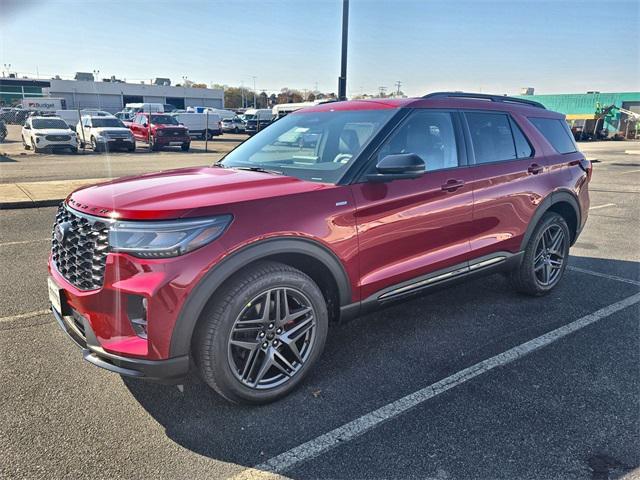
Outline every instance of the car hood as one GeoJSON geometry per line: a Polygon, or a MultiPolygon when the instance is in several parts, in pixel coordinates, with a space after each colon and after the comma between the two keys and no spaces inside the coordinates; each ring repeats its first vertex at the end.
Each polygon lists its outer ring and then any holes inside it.
{"type": "Polygon", "coordinates": [[[103,133],[128,133],[131,131],[127,128],[123,127],[94,127],[93,130],[98,133],[102,134],[103,133]]]}
{"type": "Polygon", "coordinates": [[[30,130],[35,134],[35,133],[47,135],[67,135],[74,134],[76,133],[69,129],[34,129],[30,130]]]}
{"type": "Polygon", "coordinates": [[[97,216],[135,220],[171,219],[212,215],[220,213],[230,213],[231,204],[272,198],[276,196],[290,195],[334,187],[333,185],[310,182],[291,177],[258,172],[212,167],[198,167],[181,169],[124,178],[109,182],[82,188],[73,192],[67,199],[67,203],[73,208],[82,212],[97,216]]]}

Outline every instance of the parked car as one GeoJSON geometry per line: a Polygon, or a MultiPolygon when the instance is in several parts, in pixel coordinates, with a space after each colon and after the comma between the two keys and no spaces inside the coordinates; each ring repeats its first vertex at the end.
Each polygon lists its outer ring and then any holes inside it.
{"type": "Polygon", "coordinates": [[[56,215],[49,266],[49,295],[58,324],[83,348],[84,358],[95,365],[129,377],[181,382],[191,367],[197,368],[206,383],[232,402],[265,403],[287,395],[310,372],[322,352],[330,322],[350,318],[433,289],[484,274],[504,271],[517,291],[534,296],[547,295],[561,282],[572,246],[587,221],[592,166],[578,150],[562,114],[547,110],[539,103],[509,97],[444,92],[419,98],[364,100],[319,105],[291,113],[234,149],[218,164],[126,178],[73,191],[56,215]],[[311,129],[320,137],[303,156],[297,144],[278,145],[279,137],[311,129]]]}
{"type": "Polygon", "coordinates": [[[77,153],[78,147],[76,132],[72,131],[66,122],[62,118],[51,116],[31,116],[26,120],[21,132],[21,136],[23,145],[26,150],[32,149],[34,152],[39,153],[46,149],[49,150],[57,150],[68,149],[73,153],[77,153]]]}
{"type": "Polygon", "coordinates": [[[222,119],[221,127],[223,132],[241,133],[245,131],[245,124],[238,116],[234,116],[236,117],[230,118],[222,119]]]}
{"type": "Polygon", "coordinates": [[[245,128],[245,132],[250,135],[252,135],[265,128],[272,123],[273,119],[272,109],[247,109],[244,114],[245,128]]]}
{"type": "Polygon", "coordinates": [[[4,120],[0,119],[0,143],[4,142],[5,138],[6,140],[7,133],[7,129],[4,120]]]}
{"type": "Polygon", "coordinates": [[[190,136],[205,139],[208,131],[209,140],[215,136],[222,135],[221,119],[217,114],[213,113],[206,114],[204,113],[173,113],[171,114],[179,123],[187,128],[190,136]]]}
{"type": "Polygon", "coordinates": [[[183,151],[188,151],[190,147],[191,138],[186,127],[182,126],[175,117],[169,114],[157,113],[138,113],[134,118],[130,128],[134,136],[135,140],[148,144],[153,151],[168,146],[180,146],[183,151]]]}
{"type": "Polygon", "coordinates": [[[131,130],[124,125],[119,119],[114,116],[99,116],[87,115],[82,117],[81,121],[77,124],[76,129],[78,136],[78,140],[81,148],[85,148],[85,141],[95,152],[110,151],[121,149],[125,149],[130,152],[135,151],[135,139],[131,130]]]}

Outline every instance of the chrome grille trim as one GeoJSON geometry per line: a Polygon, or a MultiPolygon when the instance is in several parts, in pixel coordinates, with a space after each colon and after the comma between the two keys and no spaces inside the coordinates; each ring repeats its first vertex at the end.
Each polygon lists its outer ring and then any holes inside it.
{"type": "Polygon", "coordinates": [[[104,273],[108,251],[108,235],[109,225],[113,220],[82,214],[62,204],[58,210],[52,232],[52,259],[57,270],[65,279],[80,290],[94,290],[102,287],[104,279],[104,273]],[[67,228],[66,233],[61,240],[56,239],[55,231],[57,226],[64,224],[67,228]]]}

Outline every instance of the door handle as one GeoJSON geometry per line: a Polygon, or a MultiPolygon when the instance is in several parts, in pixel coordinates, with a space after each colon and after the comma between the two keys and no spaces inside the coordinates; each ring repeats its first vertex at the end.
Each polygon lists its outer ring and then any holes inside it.
{"type": "Polygon", "coordinates": [[[538,174],[544,171],[544,167],[534,163],[529,166],[527,171],[531,174],[538,174]]]}
{"type": "Polygon", "coordinates": [[[461,180],[451,179],[441,186],[441,189],[444,191],[453,192],[462,187],[465,185],[465,182],[461,180]]]}

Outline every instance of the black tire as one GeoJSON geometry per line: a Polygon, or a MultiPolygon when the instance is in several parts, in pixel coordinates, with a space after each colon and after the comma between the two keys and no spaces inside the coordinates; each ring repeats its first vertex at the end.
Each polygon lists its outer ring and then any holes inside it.
{"type": "Polygon", "coordinates": [[[37,147],[36,146],[34,139],[32,137],[31,142],[31,146],[32,150],[36,153],[41,153],[42,151],[43,150],[37,147]]]}
{"type": "Polygon", "coordinates": [[[78,147],[70,147],[70,149],[69,149],[71,154],[77,154],[78,152],[78,147]]]}
{"type": "Polygon", "coordinates": [[[31,148],[32,147],[25,142],[27,141],[25,141],[23,136],[22,135],[22,140],[23,146],[25,150],[30,150],[31,148]]]}
{"type": "MultiPolygon", "coordinates": [[[[229,401],[236,403],[263,404],[274,401],[286,395],[296,388],[317,361],[324,347],[328,328],[328,316],[326,303],[321,291],[312,279],[302,272],[285,264],[264,261],[256,264],[231,277],[227,282],[214,296],[205,310],[194,333],[193,345],[195,362],[204,381],[217,392],[229,401]],[[302,295],[308,302],[311,309],[310,315],[315,321],[312,325],[313,331],[311,339],[306,338],[299,352],[305,351],[305,360],[297,364],[297,369],[292,376],[287,375],[283,382],[272,387],[259,389],[243,382],[232,369],[234,359],[230,342],[233,329],[239,316],[250,307],[251,302],[275,288],[286,288],[285,297],[287,291],[302,295]]],[[[259,370],[258,355],[266,355],[266,351],[258,346],[255,351],[256,359],[254,363],[257,368],[249,368],[248,382],[252,371],[259,370]]],[[[252,357],[253,353],[247,353],[247,365],[252,357]]],[[[280,351],[285,352],[284,344],[280,342],[280,351]]],[[[259,337],[254,341],[260,344],[259,337]]],[[[261,332],[255,335],[265,335],[261,332]]]]}
{"type": "Polygon", "coordinates": [[[514,287],[518,292],[533,296],[541,296],[547,294],[558,285],[562,278],[568,262],[570,240],[571,238],[568,226],[564,218],[556,212],[548,212],[543,215],[528,242],[522,262],[519,267],[512,271],[510,278],[514,287]],[[561,246],[555,248],[550,244],[545,249],[545,243],[549,243],[550,232],[561,232],[563,237],[561,246]],[[549,282],[544,281],[547,270],[553,272],[553,278],[549,277],[549,282]],[[551,250],[558,252],[553,254],[551,250]],[[545,238],[543,243],[543,234],[545,238]]]}
{"type": "Polygon", "coordinates": [[[150,138],[149,149],[153,151],[157,151],[161,148],[160,147],[154,140],[154,137],[153,136],[150,138]]]}
{"type": "Polygon", "coordinates": [[[92,136],[90,140],[91,144],[91,147],[94,152],[101,152],[102,149],[101,148],[93,136],[92,136]]]}
{"type": "Polygon", "coordinates": [[[127,146],[127,151],[130,152],[135,152],[136,148],[135,142],[134,144],[128,147],[127,146]]]}
{"type": "Polygon", "coordinates": [[[237,134],[239,133],[239,128],[236,126],[233,131],[236,135],[237,134]]]}
{"type": "Polygon", "coordinates": [[[181,150],[187,152],[185,151],[189,151],[190,147],[190,142],[186,143],[183,143],[181,146],[181,150]]]}

